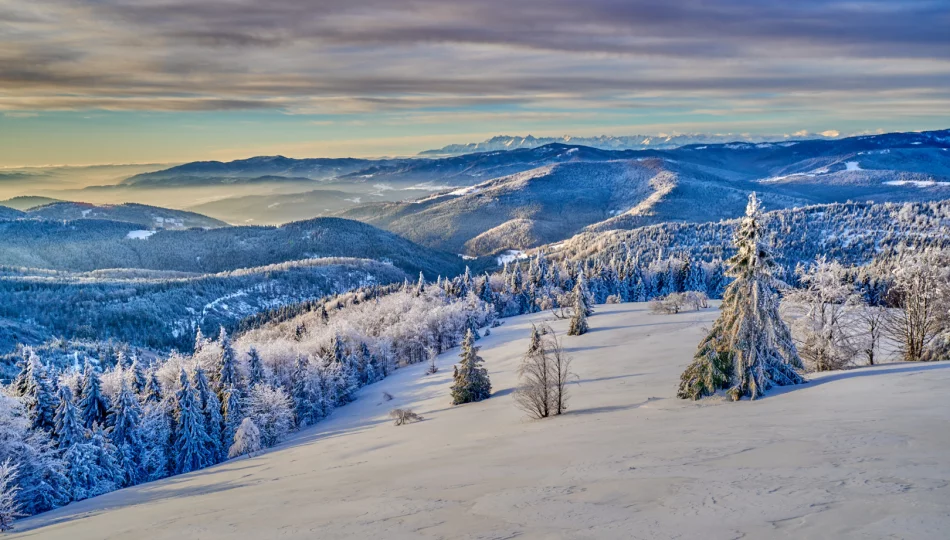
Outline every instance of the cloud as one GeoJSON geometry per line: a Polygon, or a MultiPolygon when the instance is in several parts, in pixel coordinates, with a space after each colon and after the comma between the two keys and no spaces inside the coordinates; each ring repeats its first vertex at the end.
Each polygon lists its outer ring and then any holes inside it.
{"type": "Polygon", "coordinates": [[[477,2],[454,0],[164,0],[7,0],[0,9],[4,27],[0,48],[0,111],[74,110],[193,111],[268,110],[310,114],[349,114],[414,111],[426,119],[446,108],[491,115],[515,106],[537,116],[541,107],[563,111],[596,108],[619,110],[665,107],[719,114],[765,114],[771,109],[818,113],[872,98],[887,104],[882,114],[907,109],[929,98],[931,105],[946,104],[950,76],[950,12],[944,3],[930,0],[796,0],[683,0],[675,2],[600,0],[481,0],[477,2]]]}

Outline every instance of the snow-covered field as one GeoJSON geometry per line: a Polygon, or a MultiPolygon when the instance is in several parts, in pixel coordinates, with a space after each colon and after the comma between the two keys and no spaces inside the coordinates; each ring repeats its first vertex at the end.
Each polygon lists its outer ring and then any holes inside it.
{"type": "MultiPolygon", "coordinates": [[[[113,493],[19,522],[13,538],[86,539],[352,538],[357,539],[476,538],[704,538],[947,538],[950,518],[950,363],[898,364],[821,375],[802,387],[777,392],[757,402],[687,402],[674,398],[679,375],[716,310],[667,316],[651,315],[644,304],[599,306],[588,335],[564,338],[580,380],[571,390],[570,414],[542,421],[527,420],[513,403],[517,364],[526,347],[531,322],[550,317],[542,314],[511,319],[479,343],[495,389],[492,399],[454,408],[448,395],[454,353],[440,356],[438,374],[424,376],[425,365],[413,366],[361,391],[358,401],[334,412],[333,417],[263,455],[113,493]],[[419,423],[395,428],[386,416],[391,408],[409,406],[426,419],[419,423]],[[384,390],[395,398],[384,402],[384,390]]],[[[557,332],[565,330],[567,321],[554,321],[557,332]]]]}

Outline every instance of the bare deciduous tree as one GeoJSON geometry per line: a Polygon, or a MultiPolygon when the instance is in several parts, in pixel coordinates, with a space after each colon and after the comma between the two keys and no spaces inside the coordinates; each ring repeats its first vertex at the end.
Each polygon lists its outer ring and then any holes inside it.
{"type": "Polygon", "coordinates": [[[394,421],[394,425],[399,426],[420,421],[422,420],[422,417],[409,409],[402,409],[398,408],[391,411],[389,415],[394,421]]]}
{"type": "Polygon", "coordinates": [[[860,311],[859,318],[864,326],[864,337],[862,341],[862,349],[868,365],[874,365],[879,358],[877,352],[879,348],[882,337],[884,333],[887,314],[887,308],[883,306],[865,305],[860,311]]]}
{"type": "Polygon", "coordinates": [[[850,364],[857,353],[853,333],[846,327],[850,316],[863,302],[852,286],[843,279],[844,269],[837,261],[829,262],[820,256],[809,269],[801,274],[802,288],[790,291],[786,297],[794,305],[803,309],[804,313],[795,319],[792,326],[799,354],[809,367],[815,371],[840,370],[850,364]]]}
{"type": "Polygon", "coordinates": [[[561,414],[566,411],[568,398],[567,385],[575,376],[571,370],[571,358],[563,349],[560,342],[550,327],[545,325],[540,328],[533,327],[531,343],[519,369],[521,381],[515,395],[517,405],[532,417],[538,419],[561,414]]]}
{"type": "Polygon", "coordinates": [[[927,250],[921,253],[903,255],[895,261],[893,273],[894,281],[892,302],[900,309],[890,310],[886,323],[888,329],[898,341],[902,358],[906,361],[920,361],[928,356],[928,348],[936,336],[945,328],[947,320],[950,279],[948,279],[948,254],[933,250],[927,250]]]}

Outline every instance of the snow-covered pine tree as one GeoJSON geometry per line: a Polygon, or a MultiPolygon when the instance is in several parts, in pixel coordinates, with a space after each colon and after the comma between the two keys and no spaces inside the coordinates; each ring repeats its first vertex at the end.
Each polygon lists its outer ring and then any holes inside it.
{"type": "Polygon", "coordinates": [[[578,278],[574,291],[575,301],[575,308],[578,304],[576,303],[579,301],[583,304],[585,318],[594,314],[593,303],[593,298],[589,290],[586,276],[582,272],[578,278]]]}
{"type": "Polygon", "coordinates": [[[223,419],[221,413],[221,403],[216,393],[212,390],[204,371],[200,365],[196,365],[194,372],[194,386],[197,397],[201,415],[204,420],[206,434],[208,438],[207,445],[207,453],[214,464],[224,458],[224,449],[222,445],[222,439],[223,419]]]}
{"type": "Polygon", "coordinates": [[[23,515],[21,507],[18,501],[18,496],[20,488],[17,482],[18,471],[18,467],[9,457],[0,465],[0,532],[5,532],[12,529],[15,519],[23,515]]]}
{"type": "MultiPolygon", "coordinates": [[[[265,378],[266,378],[262,361],[260,356],[256,348],[251,347],[248,352],[248,382],[247,387],[253,386],[255,384],[265,382],[265,378]]],[[[325,314],[325,308],[321,306],[325,314]]]]}
{"type": "Polygon", "coordinates": [[[538,351],[542,348],[541,337],[541,333],[536,325],[532,324],[532,330],[530,335],[528,353],[529,355],[534,353],[538,351]]]}
{"type": "Polygon", "coordinates": [[[155,370],[154,369],[149,371],[146,377],[146,382],[143,394],[144,401],[147,403],[159,403],[162,399],[162,389],[155,370]]]}
{"type": "Polygon", "coordinates": [[[142,362],[137,356],[133,356],[130,371],[130,378],[133,392],[140,395],[143,395],[148,382],[145,367],[142,362]]]}
{"type": "Polygon", "coordinates": [[[244,418],[235,433],[233,443],[229,450],[229,458],[235,458],[243,455],[252,456],[256,452],[261,451],[261,436],[260,431],[251,418],[244,418]]]}
{"type": "Polygon", "coordinates": [[[141,460],[144,448],[141,434],[139,430],[142,414],[141,407],[138,400],[125,380],[120,381],[120,389],[113,402],[110,413],[109,422],[112,427],[110,434],[110,438],[117,450],[117,459],[122,472],[122,485],[133,485],[143,480],[144,476],[141,466],[141,460]]]}
{"type": "Polygon", "coordinates": [[[720,316],[707,336],[701,343],[693,361],[682,376],[678,394],[681,398],[698,399],[725,388],[734,401],[746,396],[755,400],[773,387],[805,382],[800,373],[803,367],[788,328],[779,315],[778,281],[775,275],[778,267],[765,245],[763,238],[764,230],[762,211],[754,192],[749,198],[746,214],[735,234],[734,243],[738,251],[729,261],[729,276],[736,279],[728,286],[723,299],[720,316]]]}
{"type": "Polygon", "coordinates": [[[68,385],[61,385],[58,391],[59,403],[56,410],[54,422],[54,433],[59,446],[62,450],[70,446],[84,442],[85,438],[85,431],[82,423],[79,417],[80,412],[73,401],[73,395],[68,385]]]}
{"type": "Polygon", "coordinates": [[[177,412],[175,441],[174,448],[176,453],[175,460],[175,469],[177,473],[184,473],[204,468],[212,463],[212,458],[208,453],[208,448],[211,442],[206,431],[206,424],[202,415],[199,400],[183,367],[179,376],[179,389],[176,395],[177,412]]]}
{"type": "Polygon", "coordinates": [[[79,406],[84,425],[89,428],[96,424],[102,425],[106,425],[109,407],[108,403],[101,391],[101,384],[99,375],[97,371],[91,364],[87,362],[84,372],[79,406]]]}
{"type": "Polygon", "coordinates": [[[588,332],[589,326],[587,321],[588,311],[584,286],[585,281],[582,277],[578,281],[574,291],[574,303],[573,314],[569,326],[568,335],[573,336],[577,336],[582,335],[588,332]]]}
{"type": "Polygon", "coordinates": [[[144,409],[140,426],[144,447],[141,463],[146,480],[150,481],[162,478],[168,475],[172,469],[171,456],[171,444],[173,436],[171,416],[169,411],[170,407],[168,401],[147,403],[144,409]]]}
{"type": "Polygon", "coordinates": [[[422,295],[424,291],[426,285],[424,276],[422,272],[420,271],[415,293],[417,297],[422,295]]]}
{"type": "Polygon", "coordinates": [[[451,389],[452,400],[454,405],[480,401],[490,397],[491,391],[491,384],[487,370],[482,364],[483,360],[478,354],[479,348],[474,345],[475,340],[472,332],[469,328],[463,341],[459,364],[454,367],[454,384],[451,389]]]}
{"type": "Polygon", "coordinates": [[[223,447],[227,447],[233,442],[234,436],[241,422],[243,411],[243,400],[240,390],[232,386],[226,389],[224,395],[224,399],[222,403],[222,414],[224,423],[223,434],[222,432],[223,447]]]}
{"type": "Polygon", "coordinates": [[[49,431],[53,430],[56,405],[53,388],[45,367],[32,349],[27,349],[28,358],[22,378],[25,392],[23,397],[33,429],[43,429],[49,431]]]}
{"type": "Polygon", "coordinates": [[[221,356],[218,363],[218,373],[214,374],[216,387],[219,393],[219,398],[224,388],[231,386],[238,386],[240,383],[240,375],[238,369],[236,355],[232,345],[231,340],[223,325],[220,329],[219,340],[221,351],[221,356]]]}
{"type": "Polygon", "coordinates": [[[197,328],[193,353],[195,355],[199,354],[208,343],[208,339],[204,335],[199,325],[197,328]]]}

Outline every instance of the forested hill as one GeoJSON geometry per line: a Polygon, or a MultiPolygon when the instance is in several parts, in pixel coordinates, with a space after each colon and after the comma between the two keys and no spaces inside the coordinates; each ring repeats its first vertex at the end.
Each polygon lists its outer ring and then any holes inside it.
{"type": "Polygon", "coordinates": [[[130,203],[114,205],[96,205],[84,203],[59,201],[27,209],[25,217],[36,219],[59,220],[100,219],[134,223],[146,229],[175,229],[200,228],[214,228],[228,226],[225,222],[192,212],[170,209],[147,205],[130,203]]]}
{"type": "Polygon", "coordinates": [[[111,268],[132,268],[203,273],[212,273],[305,259],[327,257],[353,257],[387,262],[412,275],[422,272],[429,278],[458,274],[465,270],[465,262],[456,255],[424,247],[391,233],[360,222],[336,218],[319,218],[275,227],[249,226],[208,229],[146,231],[131,223],[89,219],[70,221],[22,220],[0,221],[0,265],[83,272],[111,268]]]}
{"type": "MultiPolygon", "coordinates": [[[[920,203],[849,203],[818,205],[772,211],[765,214],[769,240],[777,260],[790,270],[800,263],[810,263],[818,256],[824,256],[847,265],[862,265],[901,245],[950,247],[950,201],[920,203]]],[[[633,252],[644,265],[674,256],[708,261],[726,259],[734,253],[732,238],[738,219],[703,223],[666,223],[630,230],[617,230],[600,233],[582,233],[565,242],[538,248],[555,260],[566,259],[581,262],[592,260],[607,261],[633,252]]]]}

